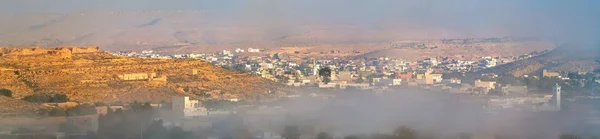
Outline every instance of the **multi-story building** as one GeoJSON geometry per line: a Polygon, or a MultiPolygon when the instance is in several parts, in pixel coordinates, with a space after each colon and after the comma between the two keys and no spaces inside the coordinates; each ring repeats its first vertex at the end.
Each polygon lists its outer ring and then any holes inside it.
{"type": "Polygon", "coordinates": [[[207,115],[207,113],[206,108],[202,107],[198,100],[190,100],[188,96],[184,96],[186,97],[173,97],[172,100],[172,109],[175,115],[179,117],[190,117],[207,115]]]}
{"type": "Polygon", "coordinates": [[[495,89],[496,83],[497,82],[491,81],[487,81],[475,80],[475,86],[473,86],[477,88],[478,87],[489,89],[495,89]]]}

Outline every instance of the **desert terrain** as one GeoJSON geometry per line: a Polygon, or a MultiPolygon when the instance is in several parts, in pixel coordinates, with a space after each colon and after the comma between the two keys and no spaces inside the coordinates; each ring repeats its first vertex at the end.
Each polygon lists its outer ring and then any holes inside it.
{"type": "Polygon", "coordinates": [[[163,54],[200,53],[210,53],[223,50],[232,50],[236,48],[256,48],[263,49],[270,53],[280,52],[291,53],[299,50],[308,57],[321,56],[361,56],[376,57],[381,56],[396,57],[406,59],[419,59],[423,57],[454,56],[476,57],[481,56],[519,55],[534,51],[548,50],[555,47],[552,43],[542,40],[503,39],[511,34],[490,30],[479,31],[488,33],[475,34],[467,32],[436,27],[420,28],[412,28],[415,23],[402,23],[392,20],[383,20],[375,24],[365,24],[350,22],[287,17],[279,19],[275,18],[264,18],[252,16],[236,18],[205,13],[201,11],[187,10],[172,11],[174,10],[138,10],[136,11],[106,11],[55,13],[38,13],[0,14],[0,19],[6,22],[0,23],[0,45],[54,47],[68,45],[82,46],[87,45],[99,46],[103,51],[132,51],[151,50],[163,54]],[[478,39],[499,38],[502,41],[494,42],[443,43],[442,40],[460,40],[474,38],[478,39]],[[425,48],[413,47],[404,47],[405,45],[423,44],[425,48]],[[327,53],[331,51],[341,51],[333,55],[322,55],[322,51],[327,53]]]}
{"type": "Polygon", "coordinates": [[[526,75],[540,76],[543,70],[554,71],[565,74],[573,72],[580,73],[597,72],[600,67],[600,59],[599,48],[596,48],[584,45],[564,44],[549,52],[532,58],[522,60],[492,68],[486,69],[469,74],[474,75],[479,75],[483,73],[490,73],[510,75],[518,77],[526,75]]]}
{"type": "MultiPolygon", "coordinates": [[[[199,99],[222,98],[253,98],[258,95],[267,98],[271,96],[278,96],[280,85],[274,82],[255,75],[227,70],[203,61],[190,59],[146,59],[114,56],[106,53],[100,52],[97,47],[87,47],[83,48],[75,47],[45,48],[29,47],[25,48],[13,47],[2,47],[0,61],[0,84],[3,88],[13,91],[13,99],[19,99],[34,94],[66,94],[73,102],[88,103],[102,102],[111,103],[118,101],[125,103],[136,101],[145,102],[157,102],[169,100],[173,96],[181,96],[185,95],[199,99]]],[[[10,101],[17,103],[26,103],[19,100],[10,101]]],[[[30,105],[22,104],[18,106],[26,107],[30,105]]],[[[16,106],[14,105],[1,105],[5,106],[16,106]]],[[[3,106],[0,110],[4,110],[3,106]]]]}

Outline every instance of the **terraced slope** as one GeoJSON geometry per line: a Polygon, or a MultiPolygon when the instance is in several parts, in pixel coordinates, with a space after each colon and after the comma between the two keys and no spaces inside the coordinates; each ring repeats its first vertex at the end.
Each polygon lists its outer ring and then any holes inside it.
{"type": "MultiPolygon", "coordinates": [[[[0,85],[14,92],[14,97],[19,98],[38,93],[64,93],[73,101],[88,103],[99,102],[114,102],[151,101],[158,102],[164,100],[169,101],[172,96],[181,95],[187,95],[198,99],[245,98],[253,99],[257,96],[264,96],[264,98],[275,97],[279,95],[279,84],[262,78],[258,76],[226,70],[203,61],[190,59],[146,59],[114,56],[106,53],[96,52],[78,52],[61,49],[61,53],[55,52],[59,50],[50,50],[46,53],[25,53],[0,56],[0,85]]],[[[21,48],[25,49],[31,49],[35,52],[47,49],[39,48],[21,48]]]]}

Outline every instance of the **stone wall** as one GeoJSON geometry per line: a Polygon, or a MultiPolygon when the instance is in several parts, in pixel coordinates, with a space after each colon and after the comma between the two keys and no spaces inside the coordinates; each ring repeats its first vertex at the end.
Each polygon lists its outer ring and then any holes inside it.
{"type": "Polygon", "coordinates": [[[156,77],[156,73],[132,73],[128,74],[124,74],[118,75],[118,78],[122,80],[128,81],[139,80],[148,80],[156,77]]]}
{"type": "Polygon", "coordinates": [[[94,53],[99,52],[99,47],[93,46],[80,47],[74,46],[62,46],[64,47],[60,47],[56,48],[56,50],[60,50],[65,49],[69,50],[72,54],[87,53],[94,53]]]}
{"type": "Polygon", "coordinates": [[[30,46],[26,47],[1,47],[0,50],[0,55],[4,56],[8,56],[17,55],[15,56],[22,55],[31,55],[40,54],[44,54],[48,53],[49,49],[40,48],[36,46],[30,46]]]}
{"type": "Polygon", "coordinates": [[[0,56],[25,56],[30,55],[51,54],[58,55],[62,57],[66,56],[69,57],[71,53],[72,54],[89,53],[95,53],[99,52],[99,47],[93,46],[82,47],[70,46],[66,46],[55,48],[41,48],[37,46],[20,47],[0,46],[0,56]]]}
{"type": "Polygon", "coordinates": [[[545,68],[542,73],[543,78],[544,77],[548,77],[550,78],[555,77],[559,77],[560,75],[561,74],[557,72],[553,72],[547,71],[545,68]]]}

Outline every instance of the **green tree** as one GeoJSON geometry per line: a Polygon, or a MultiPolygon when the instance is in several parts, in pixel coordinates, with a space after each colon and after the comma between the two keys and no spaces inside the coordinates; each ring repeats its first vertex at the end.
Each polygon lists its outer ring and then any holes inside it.
{"type": "Polygon", "coordinates": [[[54,94],[54,96],[52,98],[52,102],[57,103],[61,103],[70,101],[69,100],[69,98],[64,94],[54,94]]]}
{"type": "Polygon", "coordinates": [[[23,98],[22,100],[30,102],[39,103],[61,103],[69,101],[69,98],[64,94],[53,94],[55,95],[47,94],[32,94],[34,95],[30,95],[23,98]]]}
{"type": "Polygon", "coordinates": [[[583,77],[587,80],[592,80],[596,77],[594,73],[589,72],[584,75],[586,77],[583,77]]]}
{"type": "Polygon", "coordinates": [[[8,90],[9,89],[0,88],[0,96],[12,97],[12,91],[8,90]]]}
{"type": "Polygon", "coordinates": [[[567,76],[568,78],[573,79],[583,79],[583,75],[582,77],[579,73],[573,72],[569,72],[567,76]]]}
{"type": "Polygon", "coordinates": [[[300,133],[300,132],[297,126],[294,126],[286,125],[284,129],[283,134],[281,136],[285,139],[299,139],[301,134],[300,133]]]}
{"type": "Polygon", "coordinates": [[[331,69],[329,67],[325,67],[318,70],[318,72],[319,76],[323,78],[323,82],[326,84],[328,84],[331,80],[330,78],[332,73],[331,69]]]}
{"type": "Polygon", "coordinates": [[[226,100],[206,100],[205,102],[204,100],[202,104],[208,109],[211,110],[230,110],[238,104],[237,102],[234,102],[226,100]]]}

